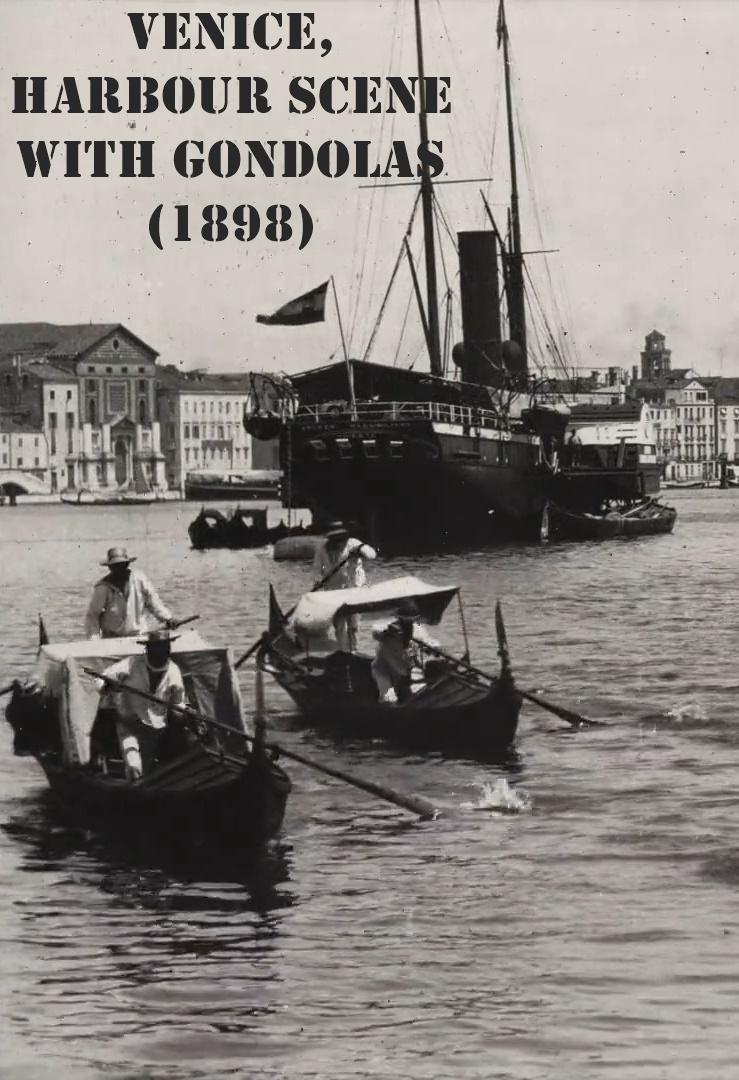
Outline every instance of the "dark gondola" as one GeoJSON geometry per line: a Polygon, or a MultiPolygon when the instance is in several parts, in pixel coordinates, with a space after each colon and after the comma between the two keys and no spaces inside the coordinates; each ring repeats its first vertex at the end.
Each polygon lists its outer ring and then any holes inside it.
{"type": "Polygon", "coordinates": [[[544,539],[586,540],[636,537],[670,533],[674,527],[677,515],[676,510],[651,499],[625,510],[611,510],[601,515],[574,513],[554,503],[549,504],[545,511],[542,533],[544,539]]]}
{"type": "Polygon", "coordinates": [[[287,537],[300,537],[310,535],[312,530],[301,525],[289,526],[282,521],[275,526],[268,527],[267,509],[246,509],[238,507],[227,516],[217,510],[203,507],[198,515],[189,526],[188,531],[192,547],[198,550],[218,548],[239,549],[259,548],[275,543],[287,537]]]}
{"type": "Polygon", "coordinates": [[[423,674],[408,699],[391,704],[380,700],[371,669],[372,655],[338,649],[336,641],[324,636],[327,626],[330,633],[344,620],[370,613],[393,617],[409,600],[417,605],[422,623],[438,624],[451,599],[459,594],[456,586],[438,588],[408,576],[364,588],[311,592],[302,598],[291,617],[285,621],[272,595],[270,620],[271,628],[262,645],[257,661],[293,699],[310,725],[347,737],[381,738],[407,748],[493,757],[508,749],[515,739],[521,702],[512,674],[501,621],[499,625],[500,676],[491,680],[471,671],[465,663],[435,658],[433,649],[417,641],[423,674]]]}
{"type": "Polygon", "coordinates": [[[201,856],[240,865],[281,828],[291,781],[258,739],[249,752],[239,732],[245,731],[238,684],[228,650],[207,646],[196,633],[186,632],[174,645],[172,658],[181,668],[189,700],[200,716],[218,722],[234,732],[201,723],[196,736],[178,725],[169,754],[138,782],[125,779],[115,736],[100,727],[98,680],[86,674],[84,668],[100,672],[119,659],[143,650],[133,639],[107,639],[41,646],[33,678],[15,687],[5,715],[13,729],[15,754],[34,756],[44,770],[52,790],[69,818],[127,839],[132,848],[171,853],[173,848],[193,858],[201,856]]]}

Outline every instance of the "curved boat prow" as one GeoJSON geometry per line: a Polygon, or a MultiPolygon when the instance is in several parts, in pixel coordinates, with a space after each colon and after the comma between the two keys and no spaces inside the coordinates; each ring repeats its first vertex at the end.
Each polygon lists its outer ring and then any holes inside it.
{"type": "Polygon", "coordinates": [[[270,582],[269,589],[269,619],[268,623],[269,633],[273,638],[279,636],[283,629],[286,621],[286,615],[282,610],[277,598],[273,585],[270,582]]]}
{"type": "Polygon", "coordinates": [[[495,623],[498,642],[498,652],[501,662],[501,667],[500,678],[513,682],[513,676],[508,647],[505,625],[503,619],[500,601],[497,601],[495,611],[495,623]]]}

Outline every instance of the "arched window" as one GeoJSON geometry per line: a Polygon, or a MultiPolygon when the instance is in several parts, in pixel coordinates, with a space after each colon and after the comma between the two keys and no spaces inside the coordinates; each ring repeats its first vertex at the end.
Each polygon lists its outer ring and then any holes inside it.
{"type": "Polygon", "coordinates": [[[145,398],[139,399],[138,408],[139,423],[145,426],[147,423],[147,403],[145,398]]]}

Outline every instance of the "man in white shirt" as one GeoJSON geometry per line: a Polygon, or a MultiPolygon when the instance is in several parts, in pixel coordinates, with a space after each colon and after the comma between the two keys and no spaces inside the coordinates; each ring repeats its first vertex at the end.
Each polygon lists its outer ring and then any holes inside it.
{"type": "Polygon", "coordinates": [[[137,780],[153,766],[168,720],[169,705],[186,705],[185,689],[180,668],[170,659],[172,642],[176,640],[168,630],[153,630],[139,643],[145,645],[146,653],[127,657],[106,669],[102,674],[120,684],[116,689],[104,683],[101,707],[113,708],[116,713],[116,728],[124,762],[127,780],[137,780]],[[154,703],[136,693],[129,692],[128,688],[144,691],[164,700],[167,705],[154,703]]]}
{"type": "Polygon", "coordinates": [[[131,569],[131,565],[137,558],[129,556],[125,548],[116,547],[109,549],[107,557],[101,564],[108,567],[108,573],[95,585],[85,621],[85,634],[87,638],[101,637],[105,638],[135,636],[146,631],[146,617],[148,613],[171,629],[174,623],[171,612],[162,602],[153,586],[141,571],[131,569]]]}
{"type": "MultiPolygon", "coordinates": [[[[326,532],[324,541],[316,548],[313,565],[313,570],[316,583],[323,582],[320,587],[325,590],[352,588],[365,585],[367,580],[362,559],[375,560],[377,553],[374,548],[351,536],[341,521],[331,522],[326,532]]],[[[357,643],[358,619],[357,615],[353,615],[336,627],[337,641],[340,647],[353,652],[357,643]]]]}

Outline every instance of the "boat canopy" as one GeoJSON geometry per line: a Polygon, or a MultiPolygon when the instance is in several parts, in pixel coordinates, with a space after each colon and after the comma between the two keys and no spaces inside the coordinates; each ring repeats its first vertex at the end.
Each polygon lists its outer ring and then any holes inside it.
{"type": "Polygon", "coordinates": [[[336,622],[351,615],[372,612],[393,615],[407,602],[414,601],[419,611],[419,619],[425,623],[438,624],[450,602],[458,592],[458,586],[439,586],[426,583],[414,576],[405,576],[366,586],[340,590],[322,590],[306,593],[300,600],[287,624],[287,632],[299,637],[325,637],[336,622]]]}
{"type": "MultiPolygon", "coordinates": [[[[30,682],[35,683],[45,695],[57,702],[63,746],[63,757],[66,765],[86,764],[90,759],[90,736],[99,705],[101,682],[83,672],[85,666],[101,673],[119,660],[145,652],[133,637],[86,640],[45,645],[40,649],[30,682]]],[[[172,645],[172,659],[181,669],[189,703],[206,717],[243,731],[244,725],[238,680],[233,665],[230,650],[209,645],[194,631],[184,631],[172,645]]]]}

